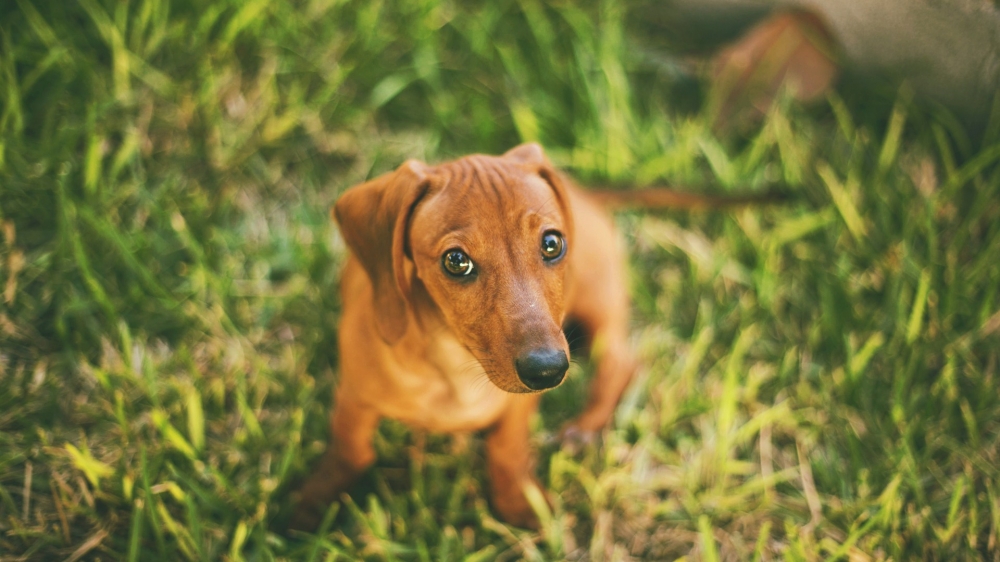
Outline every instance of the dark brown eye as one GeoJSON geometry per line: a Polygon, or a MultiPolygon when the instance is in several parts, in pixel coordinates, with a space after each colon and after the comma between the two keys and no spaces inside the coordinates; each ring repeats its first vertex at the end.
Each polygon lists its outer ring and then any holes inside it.
{"type": "Polygon", "coordinates": [[[545,261],[554,261],[562,257],[565,252],[565,241],[559,233],[554,231],[544,233],[541,243],[541,253],[545,261]]]}
{"type": "Polygon", "coordinates": [[[459,250],[448,250],[442,257],[442,266],[448,274],[454,277],[464,277],[472,274],[475,267],[471,259],[463,252],[459,250]]]}

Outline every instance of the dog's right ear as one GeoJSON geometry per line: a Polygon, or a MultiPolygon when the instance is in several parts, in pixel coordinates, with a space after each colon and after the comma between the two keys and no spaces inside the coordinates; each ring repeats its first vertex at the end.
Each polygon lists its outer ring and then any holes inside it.
{"type": "Polygon", "coordinates": [[[523,164],[544,165],[550,165],[542,147],[538,143],[532,142],[528,142],[517,146],[507,151],[503,156],[507,158],[523,164]]]}
{"type": "Polygon", "coordinates": [[[410,286],[404,267],[407,224],[413,209],[426,190],[428,183],[425,164],[415,160],[408,160],[396,170],[349,189],[338,200],[331,210],[349,248],[362,265],[373,285],[376,322],[381,337],[391,345],[402,337],[407,327],[407,304],[410,286]]]}

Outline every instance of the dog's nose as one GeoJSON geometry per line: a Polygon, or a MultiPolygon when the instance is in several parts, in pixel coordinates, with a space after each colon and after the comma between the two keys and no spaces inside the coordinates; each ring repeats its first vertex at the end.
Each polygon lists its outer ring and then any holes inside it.
{"type": "Polygon", "coordinates": [[[540,348],[528,352],[515,359],[515,365],[518,376],[525,385],[532,390],[542,390],[555,387],[562,381],[569,366],[568,358],[563,350],[550,348],[540,348]]]}

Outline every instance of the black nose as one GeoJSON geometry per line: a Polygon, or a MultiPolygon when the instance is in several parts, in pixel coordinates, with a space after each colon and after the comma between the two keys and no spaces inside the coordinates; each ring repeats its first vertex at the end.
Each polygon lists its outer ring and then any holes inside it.
{"type": "Polygon", "coordinates": [[[555,387],[562,381],[569,366],[568,359],[564,351],[559,349],[545,348],[540,348],[528,352],[515,359],[515,365],[518,376],[527,387],[533,390],[542,390],[555,387]]]}

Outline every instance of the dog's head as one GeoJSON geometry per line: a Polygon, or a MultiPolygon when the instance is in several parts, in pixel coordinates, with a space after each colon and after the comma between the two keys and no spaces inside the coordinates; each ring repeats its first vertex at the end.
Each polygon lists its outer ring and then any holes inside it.
{"type": "Polygon", "coordinates": [[[568,367],[568,346],[561,328],[565,313],[564,298],[568,253],[572,251],[572,219],[566,187],[537,144],[524,144],[499,157],[475,155],[433,167],[411,159],[395,171],[348,190],[333,208],[347,245],[362,264],[374,287],[377,326],[383,339],[392,345],[406,333],[414,299],[423,296],[479,362],[494,385],[508,392],[534,392],[559,385],[568,367]]]}

